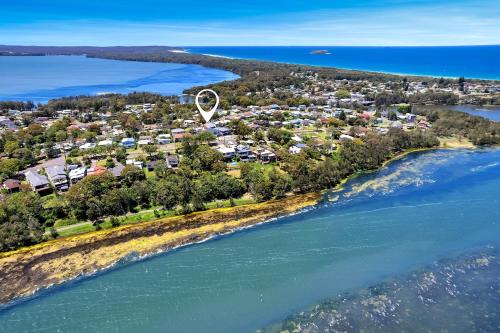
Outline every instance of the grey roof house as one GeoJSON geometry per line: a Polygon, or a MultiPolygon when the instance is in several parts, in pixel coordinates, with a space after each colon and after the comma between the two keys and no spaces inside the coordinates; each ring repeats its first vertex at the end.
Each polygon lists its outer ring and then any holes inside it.
{"type": "Polygon", "coordinates": [[[64,166],[58,165],[54,165],[56,166],[50,166],[45,169],[49,181],[54,188],[58,191],[64,191],[68,190],[69,186],[67,177],[66,172],[64,166]]]}
{"type": "Polygon", "coordinates": [[[29,183],[33,190],[33,191],[40,192],[47,190],[50,188],[48,178],[43,175],[42,175],[35,171],[29,171],[25,173],[25,175],[26,179],[29,183]]]}

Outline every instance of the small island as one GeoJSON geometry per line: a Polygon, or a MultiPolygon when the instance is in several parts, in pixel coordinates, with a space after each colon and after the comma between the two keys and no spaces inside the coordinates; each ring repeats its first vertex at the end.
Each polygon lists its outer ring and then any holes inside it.
{"type": "Polygon", "coordinates": [[[317,55],[325,55],[332,54],[327,50],[314,50],[310,52],[310,54],[317,55]]]}

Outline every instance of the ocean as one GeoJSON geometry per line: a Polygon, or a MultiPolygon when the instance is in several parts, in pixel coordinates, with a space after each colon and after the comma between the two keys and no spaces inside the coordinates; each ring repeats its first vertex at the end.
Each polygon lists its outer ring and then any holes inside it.
{"type": "Polygon", "coordinates": [[[123,61],[89,58],[82,56],[0,56],[0,100],[30,101],[44,103],[51,99],[68,96],[87,95],[95,95],[107,93],[115,93],[148,92],[166,95],[177,95],[189,88],[239,78],[231,72],[194,65],[163,63],[123,61]]]}
{"type": "Polygon", "coordinates": [[[320,46],[260,47],[186,47],[187,52],[235,58],[264,60],[289,63],[331,67],[399,74],[420,75],[439,77],[459,77],[485,79],[500,79],[500,45],[492,46],[464,46],[442,47],[354,47],[320,46]],[[310,54],[316,50],[326,50],[329,54],[310,54]]]}
{"type": "Polygon", "coordinates": [[[321,203],[292,216],[284,217],[263,225],[139,261],[130,259],[105,272],[44,291],[35,296],[0,308],[0,331],[11,332],[250,332],[292,327],[345,328],[371,328],[379,332],[419,331],[435,329],[463,332],[498,330],[500,305],[498,284],[500,236],[500,149],[488,148],[475,150],[437,150],[410,154],[380,170],[352,179],[340,190],[326,193],[321,203]]]}

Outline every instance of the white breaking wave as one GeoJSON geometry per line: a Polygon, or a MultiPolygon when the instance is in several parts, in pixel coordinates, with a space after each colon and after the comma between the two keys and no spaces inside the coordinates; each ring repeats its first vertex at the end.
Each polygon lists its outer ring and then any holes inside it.
{"type": "Polygon", "coordinates": [[[496,163],[486,164],[488,165],[479,166],[472,168],[471,169],[472,172],[476,172],[481,171],[492,168],[493,167],[498,166],[500,163],[500,162],[494,162],[496,163]]]}
{"type": "Polygon", "coordinates": [[[235,59],[235,58],[227,56],[218,55],[214,54],[201,54],[207,56],[220,58],[231,59],[235,59]]]}

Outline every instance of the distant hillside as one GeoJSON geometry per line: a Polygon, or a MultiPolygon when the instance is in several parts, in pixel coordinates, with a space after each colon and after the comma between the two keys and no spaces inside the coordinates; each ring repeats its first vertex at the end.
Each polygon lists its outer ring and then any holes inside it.
{"type": "Polygon", "coordinates": [[[60,55],[76,55],[100,53],[104,52],[136,54],[141,53],[149,53],[164,52],[172,50],[179,50],[179,48],[164,46],[124,46],[104,47],[82,46],[63,47],[51,46],[22,46],[0,45],[0,55],[51,55],[55,54],[60,55]]]}

